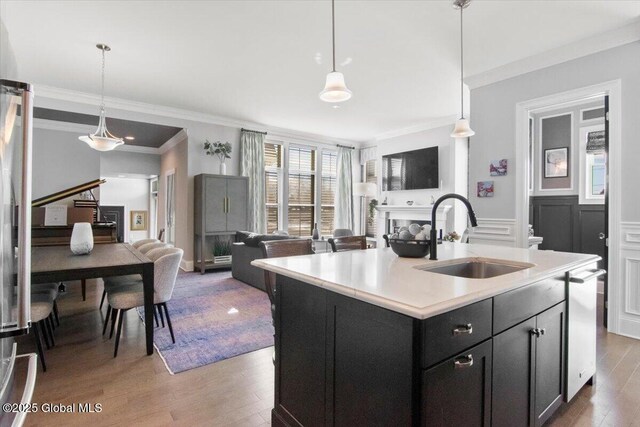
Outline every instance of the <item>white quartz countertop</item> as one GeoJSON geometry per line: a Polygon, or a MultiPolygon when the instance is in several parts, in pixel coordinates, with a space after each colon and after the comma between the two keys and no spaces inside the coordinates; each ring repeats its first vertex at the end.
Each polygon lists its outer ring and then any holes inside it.
{"type": "Polygon", "coordinates": [[[379,306],[420,319],[431,317],[517,288],[547,278],[596,262],[601,259],[596,255],[522,249],[509,247],[473,244],[444,243],[438,246],[438,261],[432,261],[426,258],[400,258],[389,248],[383,248],[278,258],[253,260],[252,265],[379,306]],[[474,279],[457,277],[420,270],[413,267],[450,263],[454,259],[476,257],[534,264],[531,268],[487,279],[474,279]]]}

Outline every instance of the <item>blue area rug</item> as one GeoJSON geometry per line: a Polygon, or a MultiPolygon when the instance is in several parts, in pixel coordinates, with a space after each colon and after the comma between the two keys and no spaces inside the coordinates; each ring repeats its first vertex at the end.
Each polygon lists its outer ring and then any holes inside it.
{"type": "MultiPolygon", "coordinates": [[[[154,344],[164,361],[170,373],[174,374],[209,364],[274,345],[273,338],[274,330],[272,324],[269,300],[267,294],[231,277],[231,273],[226,271],[204,274],[179,272],[173,297],[167,304],[171,318],[177,344],[172,343],[168,327],[154,329],[154,344]]],[[[143,310],[138,308],[139,316],[143,310]]]]}

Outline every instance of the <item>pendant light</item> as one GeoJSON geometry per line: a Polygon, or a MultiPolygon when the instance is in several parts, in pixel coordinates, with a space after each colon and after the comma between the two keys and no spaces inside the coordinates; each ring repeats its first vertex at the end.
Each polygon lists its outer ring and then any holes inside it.
{"type": "Polygon", "coordinates": [[[455,127],[450,136],[456,138],[464,138],[472,136],[476,133],[470,128],[468,119],[464,118],[464,81],[463,83],[464,72],[463,37],[463,10],[470,5],[471,0],[453,0],[453,7],[460,10],[460,66],[461,64],[460,79],[461,105],[461,116],[456,122],[455,127]]]}
{"type": "Polygon", "coordinates": [[[97,44],[96,46],[102,53],[102,68],[101,91],[101,99],[99,123],[96,132],[92,134],[80,136],[79,139],[87,144],[92,148],[98,151],[110,151],[123,144],[124,144],[123,139],[115,136],[108,131],[106,124],[104,97],[105,67],[105,52],[111,51],[110,47],[104,44],[97,44]]]}
{"type": "Polygon", "coordinates": [[[335,0],[332,0],[332,51],[333,65],[332,72],[327,74],[325,86],[323,90],[319,95],[320,99],[325,102],[334,103],[346,101],[350,99],[353,93],[346,87],[343,74],[336,71],[335,62],[335,0]]]}

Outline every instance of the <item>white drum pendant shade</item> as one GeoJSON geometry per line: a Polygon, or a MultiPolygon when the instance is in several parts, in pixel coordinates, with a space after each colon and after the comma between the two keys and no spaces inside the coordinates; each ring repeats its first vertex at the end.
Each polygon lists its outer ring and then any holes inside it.
{"type": "Polygon", "coordinates": [[[456,121],[455,127],[453,131],[450,136],[456,138],[462,138],[469,137],[475,135],[475,132],[470,128],[468,119],[464,118],[461,118],[456,121]]]}
{"type": "Polygon", "coordinates": [[[334,71],[327,74],[325,87],[319,95],[321,100],[327,102],[341,102],[351,99],[352,93],[346,86],[343,74],[340,72],[334,71]]]}

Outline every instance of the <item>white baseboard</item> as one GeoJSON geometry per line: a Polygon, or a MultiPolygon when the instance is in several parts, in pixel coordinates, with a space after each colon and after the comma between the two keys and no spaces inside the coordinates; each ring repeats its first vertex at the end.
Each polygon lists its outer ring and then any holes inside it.
{"type": "Polygon", "coordinates": [[[194,261],[192,260],[185,260],[183,259],[180,264],[180,267],[183,271],[190,272],[194,271],[194,261]]]}

